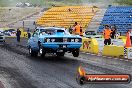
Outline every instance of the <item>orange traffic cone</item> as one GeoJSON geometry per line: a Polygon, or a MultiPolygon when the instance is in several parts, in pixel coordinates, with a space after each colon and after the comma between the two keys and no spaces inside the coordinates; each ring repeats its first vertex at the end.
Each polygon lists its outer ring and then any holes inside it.
{"type": "Polygon", "coordinates": [[[126,42],[125,48],[126,47],[131,47],[131,40],[128,32],[126,36],[127,37],[126,42]]]}

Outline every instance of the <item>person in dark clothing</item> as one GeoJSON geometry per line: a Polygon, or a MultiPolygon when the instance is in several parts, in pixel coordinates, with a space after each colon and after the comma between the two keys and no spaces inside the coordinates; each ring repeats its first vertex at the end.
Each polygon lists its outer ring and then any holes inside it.
{"type": "Polygon", "coordinates": [[[28,40],[31,36],[30,32],[29,31],[28,34],[28,40]]]}
{"type": "Polygon", "coordinates": [[[29,28],[27,31],[28,39],[32,36],[31,35],[29,28]]]}
{"type": "Polygon", "coordinates": [[[71,26],[69,28],[69,33],[72,34],[73,30],[71,26]]]}
{"type": "Polygon", "coordinates": [[[20,42],[21,31],[18,29],[17,28],[17,33],[16,34],[17,38],[17,42],[20,42]]]}
{"type": "Polygon", "coordinates": [[[81,26],[80,29],[80,36],[83,36],[83,31],[81,26]]]}
{"type": "Polygon", "coordinates": [[[114,39],[115,39],[116,33],[116,28],[113,27],[112,29],[111,38],[114,39]]]}

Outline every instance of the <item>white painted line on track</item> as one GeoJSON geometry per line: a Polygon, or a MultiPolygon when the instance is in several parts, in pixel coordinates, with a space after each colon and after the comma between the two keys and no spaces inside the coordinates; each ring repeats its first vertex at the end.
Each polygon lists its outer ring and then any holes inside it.
{"type": "Polygon", "coordinates": [[[80,53],[84,53],[86,52],[82,52],[80,53]]]}
{"type": "Polygon", "coordinates": [[[112,57],[106,57],[109,58],[114,58],[112,57]]]}
{"type": "Polygon", "coordinates": [[[99,56],[103,56],[101,55],[96,55],[99,56]]]}
{"type": "Polygon", "coordinates": [[[90,54],[93,55],[97,55],[95,54],[90,54]]]}
{"type": "Polygon", "coordinates": [[[130,60],[124,60],[128,62],[130,60]]]}
{"type": "Polygon", "coordinates": [[[125,59],[121,59],[119,60],[123,60],[125,59]]]}
{"type": "Polygon", "coordinates": [[[87,53],[85,54],[89,54],[91,53],[87,53]]]}
{"type": "Polygon", "coordinates": [[[112,58],[116,60],[119,58],[112,58]]]}
{"type": "Polygon", "coordinates": [[[106,58],[108,56],[101,56],[106,58]]]}

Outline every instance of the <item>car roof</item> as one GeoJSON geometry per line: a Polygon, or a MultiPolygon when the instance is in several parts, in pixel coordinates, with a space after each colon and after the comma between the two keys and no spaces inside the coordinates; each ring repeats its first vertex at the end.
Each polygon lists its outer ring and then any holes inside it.
{"type": "Polygon", "coordinates": [[[58,29],[65,30],[65,28],[53,27],[38,27],[35,29],[54,29],[52,30],[56,29],[57,30],[58,29]]]}

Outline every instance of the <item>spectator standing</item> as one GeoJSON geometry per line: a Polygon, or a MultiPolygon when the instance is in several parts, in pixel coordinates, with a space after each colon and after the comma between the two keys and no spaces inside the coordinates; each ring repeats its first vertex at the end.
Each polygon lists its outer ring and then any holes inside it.
{"type": "Polygon", "coordinates": [[[75,23],[75,28],[74,29],[75,35],[80,35],[80,30],[81,26],[76,22],[75,23]]]}
{"type": "Polygon", "coordinates": [[[118,39],[120,35],[120,33],[116,33],[116,39],[118,39]]]}
{"type": "Polygon", "coordinates": [[[69,29],[69,33],[72,34],[73,30],[73,29],[70,25],[69,29]]]}
{"type": "Polygon", "coordinates": [[[17,30],[16,36],[17,38],[17,42],[20,42],[21,31],[18,29],[17,30]]]}
{"type": "Polygon", "coordinates": [[[31,34],[29,29],[29,27],[27,31],[28,39],[31,37],[31,34]]]}
{"type": "Polygon", "coordinates": [[[112,32],[109,26],[110,25],[105,25],[105,28],[103,32],[104,40],[104,44],[106,45],[110,45],[111,43],[111,34],[112,32]]]}
{"type": "Polygon", "coordinates": [[[111,38],[114,39],[116,38],[116,30],[117,32],[116,28],[112,27],[112,29],[111,38]]]}
{"type": "Polygon", "coordinates": [[[80,36],[83,36],[83,31],[81,26],[80,29],[80,36]]]}

